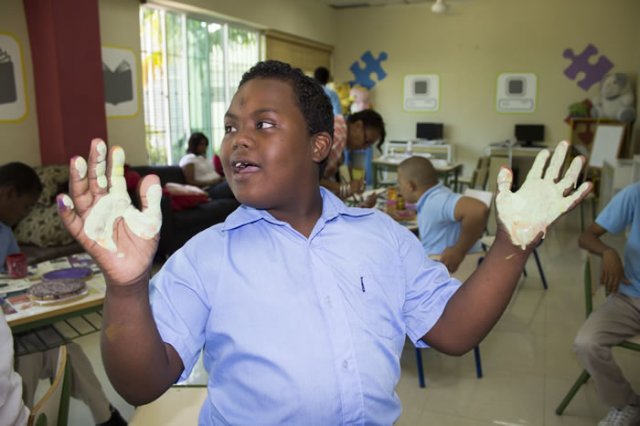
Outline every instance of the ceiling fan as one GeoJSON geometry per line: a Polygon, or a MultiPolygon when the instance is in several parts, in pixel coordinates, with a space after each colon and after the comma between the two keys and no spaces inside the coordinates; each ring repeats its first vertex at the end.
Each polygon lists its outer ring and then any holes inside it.
{"type": "Polygon", "coordinates": [[[444,0],[436,0],[436,2],[432,5],[431,10],[432,12],[436,14],[441,14],[447,11],[447,5],[444,0]]]}

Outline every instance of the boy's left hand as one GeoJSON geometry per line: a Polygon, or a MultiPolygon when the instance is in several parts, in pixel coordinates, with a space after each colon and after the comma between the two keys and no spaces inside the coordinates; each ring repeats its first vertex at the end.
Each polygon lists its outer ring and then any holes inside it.
{"type": "Polygon", "coordinates": [[[578,189],[574,190],[576,183],[585,161],[583,156],[575,157],[562,179],[560,173],[569,145],[565,140],[557,145],[550,162],[545,172],[545,167],[550,154],[546,149],[539,152],[525,181],[519,190],[515,193],[510,191],[513,176],[511,170],[502,167],[498,175],[498,194],[496,198],[496,205],[499,219],[502,223],[511,239],[512,243],[524,249],[538,238],[540,234],[544,235],[548,226],[554,222],[559,216],[575,207],[590,191],[592,187],[591,183],[587,182],[582,183],[578,189]]]}

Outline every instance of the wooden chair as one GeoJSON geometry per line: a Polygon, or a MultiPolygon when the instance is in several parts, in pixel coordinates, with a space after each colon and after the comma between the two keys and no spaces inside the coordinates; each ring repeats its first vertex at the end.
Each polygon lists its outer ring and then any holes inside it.
{"type": "Polygon", "coordinates": [[[42,426],[67,425],[69,394],[69,382],[68,378],[70,371],[67,367],[67,350],[66,346],[60,346],[59,349],[56,373],[50,387],[40,400],[36,402],[32,409],[28,421],[28,426],[42,426]]]}
{"type": "MultiPolygon", "coordinates": [[[[587,251],[587,256],[585,264],[584,275],[585,311],[587,318],[593,310],[593,298],[595,294],[600,287],[599,279],[601,268],[601,258],[587,251]]],[[[584,369],[579,377],[558,406],[555,411],[557,415],[562,415],[564,411],[582,385],[588,381],[590,374],[584,369]]],[[[640,335],[637,335],[616,345],[617,346],[629,349],[636,351],[640,351],[640,335]]]]}

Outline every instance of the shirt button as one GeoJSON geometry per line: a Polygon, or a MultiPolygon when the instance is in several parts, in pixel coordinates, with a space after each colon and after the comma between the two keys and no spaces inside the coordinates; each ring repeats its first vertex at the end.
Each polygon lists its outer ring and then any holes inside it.
{"type": "Polygon", "coordinates": [[[326,296],[324,299],[325,304],[330,308],[332,307],[332,304],[330,296],[326,296]]]}
{"type": "Polygon", "coordinates": [[[344,369],[348,369],[349,366],[349,362],[346,360],[344,360],[342,364],[342,366],[344,369]]]}

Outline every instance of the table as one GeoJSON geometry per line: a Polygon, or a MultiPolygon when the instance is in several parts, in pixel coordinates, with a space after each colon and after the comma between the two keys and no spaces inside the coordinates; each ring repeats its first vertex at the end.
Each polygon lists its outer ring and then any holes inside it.
{"type": "Polygon", "coordinates": [[[13,280],[6,277],[0,277],[0,281],[9,285],[0,289],[0,303],[5,313],[7,322],[14,334],[34,329],[46,325],[50,325],[71,318],[80,316],[99,311],[103,304],[106,286],[103,275],[87,254],[83,253],[40,263],[34,267],[30,267],[30,275],[24,279],[13,280]],[[65,302],[47,305],[41,305],[30,301],[25,293],[29,285],[39,281],[43,273],[81,264],[92,268],[94,273],[87,281],[88,292],[85,296],[65,302]]]}
{"type": "MultiPolygon", "coordinates": [[[[463,165],[462,163],[448,163],[444,160],[431,160],[438,175],[443,178],[445,185],[449,186],[449,178],[453,176],[453,188],[454,192],[458,192],[458,186],[459,176],[462,171],[463,165]]],[[[395,170],[402,161],[408,157],[405,155],[386,155],[388,156],[378,157],[372,161],[373,171],[373,186],[374,188],[378,187],[378,172],[382,169],[390,169],[395,170]]]]}

